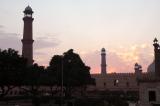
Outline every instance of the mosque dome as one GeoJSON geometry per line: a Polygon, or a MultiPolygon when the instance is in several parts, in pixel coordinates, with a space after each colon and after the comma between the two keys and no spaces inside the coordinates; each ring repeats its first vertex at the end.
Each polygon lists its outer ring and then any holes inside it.
{"type": "Polygon", "coordinates": [[[148,66],[147,71],[148,73],[153,72],[155,72],[155,61],[154,61],[148,66]]]}

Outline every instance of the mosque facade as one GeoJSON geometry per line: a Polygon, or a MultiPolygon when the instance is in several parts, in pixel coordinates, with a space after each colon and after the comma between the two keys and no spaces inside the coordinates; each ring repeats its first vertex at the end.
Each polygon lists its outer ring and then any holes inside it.
{"type": "MultiPolygon", "coordinates": [[[[142,66],[136,63],[134,68],[135,72],[133,73],[107,73],[106,55],[106,51],[105,48],[102,48],[101,53],[101,73],[99,74],[91,74],[92,78],[95,78],[96,85],[94,86],[89,86],[88,88],[89,91],[93,90],[92,91],[96,90],[97,91],[122,91],[126,92],[129,91],[138,92],[140,97],[139,106],[160,106],[160,47],[156,38],[154,41],[154,52],[155,57],[154,61],[148,68],[148,72],[146,73],[142,73],[142,66]]],[[[33,12],[30,6],[29,6],[25,8],[24,13],[24,17],[23,19],[24,23],[24,27],[22,43],[23,44],[22,49],[22,55],[26,58],[28,59],[28,65],[32,65],[33,63],[33,41],[34,43],[32,32],[32,23],[34,19],[32,16],[33,12]]]]}
{"type": "MultiPolygon", "coordinates": [[[[95,78],[96,84],[95,86],[90,89],[94,90],[103,91],[107,90],[112,91],[139,91],[139,83],[137,80],[138,77],[146,73],[142,73],[142,67],[136,63],[135,66],[135,72],[133,73],[107,73],[106,55],[106,51],[105,48],[102,48],[101,51],[101,73],[99,74],[91,74],[92,78],[95,78]]],[[[32,23],[34,19],[32,16],[33,12],[31,7],[29,6],[27,6],[23,12],[24,12],[24,18],[23,16],[24,26],[22,44],[22,56],[24,56],[28,61],[28,65],[32,65],[33,63],[33,42],[34,42],[32,33],[32,23]]],[[[160,68],[159,65],[158,65],[154,63],[158,61],[154,61],[148,68],[148,73],[151,73],[155,71],[155,67],[158,68],[156,67],[160,68]]],[[[158,75],[160,75],[160,71],[159,73],[155,73],[158,75]]],[[[155,57],[155,58],[159,58],[160,57],[155,57]]],[[[156,42],[157,40],[153,41],[156,42]]],[[[157,48],[159,48],[158,46],[157,48]]],[[[156,56],[156,54],[154,55],[156,56]]],[[[154,46],[155,48],[155,45],[154,46]]]]}
{"type": "Polygon", "coordinates": [[[134,92],[138,94],[139,100],[137,103],[137,106],[160,106],[160,46],[157,39],[155,38],[153,42],[154,50],[154,60],[148,67],[147,72],[142,72],[142,66],[136,63],[134,68],[135,72],[133,73],[107,73],[106,69],[106,65],[107,66],[104,58],[106,58],[105,50],[106,49],[102,48],[101,53],[101,73],[99,74],[94,74],[90,75],[94,78],[95,78],[96,84],[96,86],[92,87],[92,90],[105,91],[121,91],[126,92],[130,91],[134,92]]]}
{"type": "Polygon", "coordinates": [[[139,106],[160,106],[160,46],[157,39],[155,39],[154,42],[153,47],[154,45],[154,62],[151,64],[153,65],[155,70],[153,71],[155,72],[149,71],[149,72],[145,74],[141,74],[137,79],[137,82],[138,80],[140,86],[139,87],[139,106]]]}
{"type": "Polygon", "coordinates": [[[138,74],[142,72],[141,67],[141,66],[136,63],[135,66],[135,67],[139,66],[137,67],[139,68],[135,68],[135,72],[133,73],[107,73],[106,56],[106,52],[105,48],[102,48],[101,53],[101,73],[99,74],[91,74],[92,78],[95,78],[96,84],[96,86],[91,89],[103,91],[107,90],[112,91],[138,91],[139,89],[139,83],[137,82],[137,78],[138,74]]]}
{"type": "MultiPolygon", "coordinates": [[[[92,87],[92,89],[97,90],[115,90],[132,91],[138,91],[138,84],[136,80],[137,74],[137,72],[133,73],[107,73],[106,55],[106,51],[105,48],[102,48],[101,53],[101,73],[99,74],[94,74],[90,75],[94,78],[95,78],[96,84],[96,86],[92,87]]],[[[22,56],[24,56],[28,61],[28,65],[32,65],[33,63],[33,41],[34,43],[33,36],[32,25],[34,18],[32,16],[33,12],[31,7],[29,6],[27,6],[23,12],[24,12],[24,18],[23,16],[24,26],[23,32],[22,47],[22,56]]]]}

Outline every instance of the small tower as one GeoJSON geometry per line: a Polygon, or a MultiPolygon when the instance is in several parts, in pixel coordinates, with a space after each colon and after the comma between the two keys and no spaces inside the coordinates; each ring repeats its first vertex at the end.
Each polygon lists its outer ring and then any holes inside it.
{"type": "Polygon", "coordinates": [[[28,63],[28,65],[32,65],[33,63],[33,43],[34,41],[32,37],[32,23],[34,19],[33,17],[32,19],[32,16],[33,12],[31,7],[29,6],[27,6],[23,12],[24,12],[24,16],[23,18],[24,24],[23,35],[23,39],[21,40],[22,42],[22,56],[26,58],[28,63]]]}
{"type": "Polygon", "coordinates": [[[105,48],[102,48],[101,51],[101,73],[102,75],[106,75],[107,71],[106,73],[106,53],[105,48]]]}
{"type": "Polygon", "coordinates": [[[136,62],[134,67],[135,71],[135,74],[138,79],[141,77],[142,73],[142,66],[137,63],[136,62]]]}
{"type": "Polygon", "coordinates": [[[155,63],[155,75],[160,78],[160,46],[157,39],[155,38],[153,42],[154,42],[153,47],[154,45],[154,49],[155,63]]]}

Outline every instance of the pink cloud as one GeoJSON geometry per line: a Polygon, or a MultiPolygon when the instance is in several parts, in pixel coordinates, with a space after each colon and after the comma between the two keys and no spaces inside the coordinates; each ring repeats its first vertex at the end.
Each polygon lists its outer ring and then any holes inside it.
{"type": "MultiPolygon", "coordinates": [[[[119,49],[107,50],[107,47],[106,49],[107,71],[107,72],[111,73],[114,72],[118,73],[127,72],[134,72],[134,64],[137,62],[142,65],[143,71],[147,71],[147,68],[149,64],[153,61],[153,47],[150,45],[145,44],[141,44],[139,45],[133,45],[128,48],[122,47],[117,48],[119,49]]],[[[101,58],[100,51],[96,50],[97,51],[92,51],[87,53],[81,54],[81,56],[84,61],[87,65],[91,67],[91,73],[100,73],[100,60],[101,58]]]]}

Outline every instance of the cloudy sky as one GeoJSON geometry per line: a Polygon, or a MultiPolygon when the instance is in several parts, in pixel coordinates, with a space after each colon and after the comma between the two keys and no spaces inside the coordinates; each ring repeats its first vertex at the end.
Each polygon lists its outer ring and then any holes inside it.
{"type": "Polygon", "coordinates": [[[107,72],[134,72],[134,63],[137,62],[142,65],[144,71],[146,71],[147,67],[153,60],[153,49],[152,42],[155,37],[160,38],[160,0],[0,0],[0,49],[12,48],[17,49],[21,55],[21,42],[23,30],[23,11],[28,4],[31,6],[34,12],[33,16],[34,18],[33,26],[34,40],[34,59],[38,64],[47,66],[52,56],[57,54],[61,54],[71,48],[77,53],[81,56],[86,65],[90,66],[92,73],[100,73],[100,51],[103,46],[106,50],[107,54],[107,72]]]}

